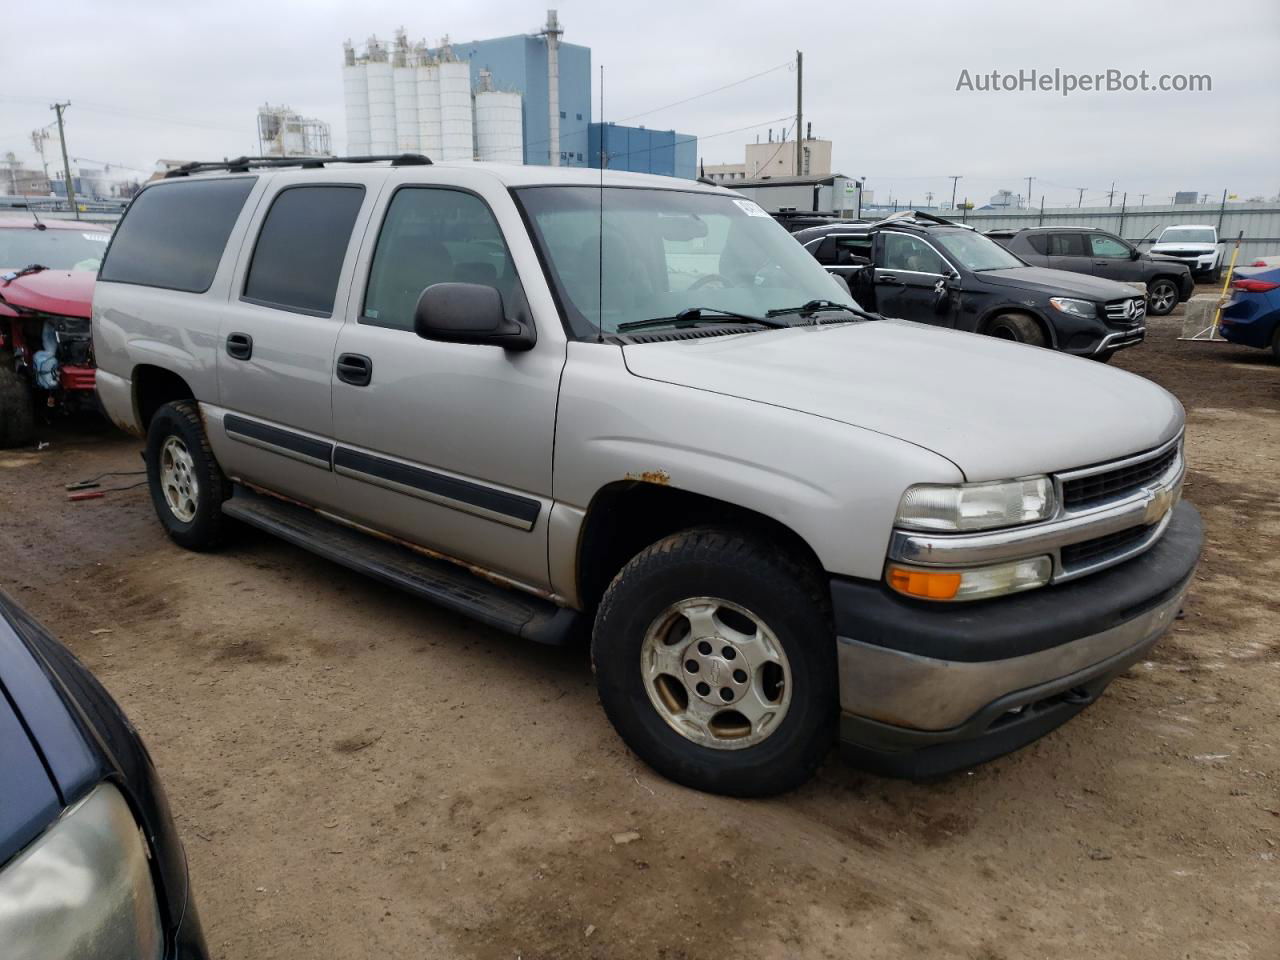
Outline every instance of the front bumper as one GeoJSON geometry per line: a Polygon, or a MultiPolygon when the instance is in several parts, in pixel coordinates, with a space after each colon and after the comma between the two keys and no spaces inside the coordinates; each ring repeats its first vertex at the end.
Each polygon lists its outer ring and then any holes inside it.
{"type": "Polygon", "coordinates": [[[961,605],[935,604],[903,598],[877,582],[834,579],[831,588],[837,632],[841,707],[841,740],[857,762],[878,772],[911,777],[935,776],[999,756],[1037,739],[1093,702],[1114,676],[1144,655],[1175,619],[1198,561],[1204,533],[1198,512],[1188,503],[1179,503],[1160,541],[1140,556],[1093,576],[1016,596],[961,605]]]}

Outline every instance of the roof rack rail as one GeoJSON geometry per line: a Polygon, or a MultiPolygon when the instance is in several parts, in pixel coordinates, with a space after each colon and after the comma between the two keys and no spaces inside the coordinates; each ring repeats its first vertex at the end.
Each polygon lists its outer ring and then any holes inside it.
{"type": "Polygon", "coordinates": [[[330,163],[358,163],[390,162],[391,166],[408,166],[431,165],[432,161],[424,154],[404,153],[395,155],[288,157],[253,157],[243,156],[230,160],[207,162],[192,162],[176,168],[165,173],[164,179],[183,177],[193,174],[216,171],[247,172],[252,169],[264,169],[294,167],[309,169],[319,169],[330,163]]]}

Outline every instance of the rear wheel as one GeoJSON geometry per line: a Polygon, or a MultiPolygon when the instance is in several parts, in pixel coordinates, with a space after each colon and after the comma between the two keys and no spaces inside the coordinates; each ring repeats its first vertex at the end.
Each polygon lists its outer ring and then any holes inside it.
{"type": "Polygon", "coordinates": [[[671,780],[702,790],[738,796],[770,795],[790,789],[808,780],[832,744],[838,708],[834,636],[820,579],[773,545],[728,531],[699,529],[676,534],[646,548],[623,568],[604,595],[595,623],[591,652],[602,704],[617,732],[640,758],[671,780]]]}
{"type": "Polygon", "coordinates": [[[1002,339],[1010,340],[1035,346],[1048,346],[1048,340],[1043,330],[1036,320],[1025,314],[1010,313],[1000,315],[994,318],[987,324],[985,331],[988,335],[1002,339]]]}
{"type": "Polygon", "coordinates": [[[1280,325],[1278,325],[1273,334],[1271,349],[1274,360],[1280,364],[1280,325]]]}
{"type": "Polygon", "coordinates": [[[24,446],[30,444],[34,438],[34,400],[30,384],[14,368],[13,353],[0,351],[0,448],[24,446]]]}
{"type": "Polygon", "coordinates": [[[1171,279],[1164,278],[1154,280],[1148,289],[1148,312],[1154,316],[1165,316],[1172,312],[1178,302],[1178,289],[1171,279]]]}
{"type": "Polygon", "coordinates": [[[213,456],[195,400],[166,403],[154,415],[147,430],[146,463],[150,492],[158,518],[171,539],[187,549],[202,550],[216,546],[221,540],[228,521],[221,511],[221,505],[230,493],[230,485],[213,456]]]}

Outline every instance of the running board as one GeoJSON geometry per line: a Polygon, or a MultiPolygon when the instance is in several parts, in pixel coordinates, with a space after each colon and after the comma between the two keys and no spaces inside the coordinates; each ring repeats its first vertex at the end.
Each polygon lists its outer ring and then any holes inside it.
{"type": "Polygon", "coordinates": [[[222,504],[223,513],[329,560],[511,634],[543,644],[560,645],[566,643],[579,617],[577,612],[523,592],[498,585],[446,560],[435,558],[328,519],[310,508],[253,492],[237,483],[232,497],[222,504]]]}

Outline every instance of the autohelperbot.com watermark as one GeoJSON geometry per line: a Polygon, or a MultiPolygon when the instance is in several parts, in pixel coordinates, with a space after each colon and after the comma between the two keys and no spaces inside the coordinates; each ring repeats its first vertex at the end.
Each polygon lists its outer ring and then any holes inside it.
{"type": "Polygon", "coordinates": [[[1026,92],[1055,93],[1065,97],[1077,92],[1129,93],[1148,92],[1206,93],[1212,91],[1212,76],[1208,74],[1168,73],[1156,74],[1146,70],[1135,72],[1113,69],[1090,73],[1076,73],[1055,68],[1051,71],[1032,68],[1013,71],[973,71],[963,68],[954,87],[957,92],[1026,92]]]}

